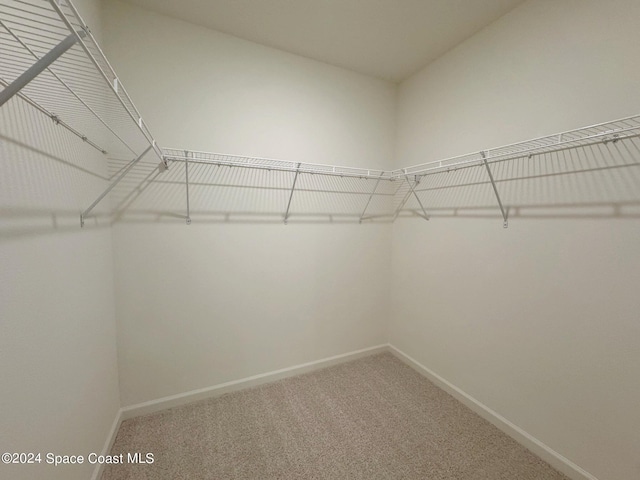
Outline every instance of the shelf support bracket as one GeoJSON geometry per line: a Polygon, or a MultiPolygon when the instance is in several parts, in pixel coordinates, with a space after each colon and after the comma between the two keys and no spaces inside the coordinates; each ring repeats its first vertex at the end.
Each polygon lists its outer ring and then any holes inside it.
{"type": "Polygon", "coordinates": [[[405,181],[409,184],[409,191],[407,191],[403,199],[400,203],[395,212],[392,221],[393,222],[396,220],[400,212],[408,200],[411,194],[415,195],[417,200],[423,211],[423,215],[419,215],[426,220],[429,220],[429,216],[428,216],[424,207],[422,203],[418,197],[413,187],[419,183],[417,176],[416,176],[414,185],[412,186],[405,169],[401,171],[403,172],[405,181]]]}
{"type": "Polygon", "coordinates": [[[405,195],[400,203],[397,208],[393,216],[392,222],[396,222],[395,221],[399,215],[400,212],[411,194],[411,193],[410,189],[405,195]]]}
{"type": "Polygon", "coordinates": [[[503,219],[503,227],[508,229],[508,213],[505,209],[502,203],[495,181],[491,170],[486,157],[486,153],[483,151],[480,153],[488,174],[496,197],[503,219]]]}
{"type": "Polygon", "coordinates": [[[423,218],[428,221],[430,219],[425,209],[425,208],[416,192],[415,191],[415,185],[419,185],[420,181],[418,176],[415,177],[415,181],[413,185],[411,184],[405,170],[405,179],[409,185],[411,192],[415,197],[422,210],[424,216],[423,218]]]}
{"type": "Polygon", "coordinates": [[[185,150],[185,172],[186,194],[186,205],[187,211],[186,220],[186,224],[189,225],[191,224],[190,211],[190,207],[189,184],[189,152],[185,150]]]}
{"type": "Polygon", "coordinates": [[[298,163],[297,166],[292,186],[284,218],[284,224],[286,225],[288,222],[289,213],[293,195],[299,172],[302,163],[298,163]]]}
{"type": "Polygon", "coordinates": [[[86,218],[89,214],[108,193],[113,189],[140,160],[154,147],[151,144],[147,149],[129,164],[111,184],[107,188],[80,216],[80,221],[81,227],[84,227],[84,222],[86,218]]]}
{"type": "Polygon", "coordinates": [[[30,82],[46,69],[56,60],[74,45],[79,39],[87,36],[83,30],[68,36],[46,54],[37,61],[10,84],[0,92],[0,108],[10,99],[15,95],[30,82]]]}
{"type": "Polygon", "coordinates": [[[373,190],[370,195],[363,211],[360,217],[359,222],[361,224],[363,220],[366,212],[371,201],[377,190],[379,184],[384,174],[384,172],[382,172],[378,178],[376,182],[373,190]]]}

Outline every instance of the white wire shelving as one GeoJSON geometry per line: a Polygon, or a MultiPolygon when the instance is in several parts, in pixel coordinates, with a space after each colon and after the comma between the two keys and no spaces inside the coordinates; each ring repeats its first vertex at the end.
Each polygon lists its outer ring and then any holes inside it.
{"type": "MultiPolygon", "coordinates": [[[[166,163],[185,165],[183,178],[187,203],[187,222],[190,223],[190,193],[207,186],[229,191],[233,189],[248,189],[270,191],[271,195],[263,195],[258,205],[244,207],[245,214],[257,208],[278,218],[280,205],[284,205],[282,220],[287,224],[293,212],[300,217],[308,217],[327,215],[333,218],[363,221],[377,219],[387,216],[388,205],[394,196],[396,190],[389,187],[393,179],[390,171],[291,161],[167,148],[163,150],[166,163]]],[[[244,210],[227,206],[227,214],[232,209],[237,215],[244,210]]],[[[242,206],[242,202],[238,202],[236,207],[242,206]]]]}
{"type": "Polygon", "coordinates": [[[617,142],[621,140],[630,139],[640,136],[640,114],[629,117],[533,139],[500,147],[421,164],[397,170],[391,173],[396,177],[407,174],[423,176],[436,172],[480,165],[486,163],[492,163],[511,160],[567,150],[617,142]]]}
{"type": "MultiPolygon", "coordinates": [[[[0,93],[0,107],[15,95],[103,154],[109,160],[126,160],[133,165],[144,155],[152,150],[161,161],[163,155],[137,109],[87,26],[72,3],[66,0],[1,0],[0,5],[0,83],[4,88],[0,93]]],[[[105,193],[81,215],[81,223],[103,197],[105,193]]]]}
{"type": "MultiPolygon", "coordinates": [[[[433,213],[449,210],[456,216],[459,209],[472,209],[476,206],[490,207],[501,214],[504,228],[508,226],[510,211],[533,206],[569,207],[603,205],[623,206],[638,203],[640,194],[640,115],[625,118],[473,153],[388,171],[305,163],[176,149],[164,149],[166,162],[185,164],[178,174],[185,186],[186,204],[186,218],[190,221],[189,190],[211,187],[222,191],[241,188],[269,188],[269,176],[263,173],[256,184],[256,179],[232,182],[222,179],[232,168],[265,172],[280,172],[288,177],[279,177],[277,190],[282,193],[274,207],[282,206],[281,218],[287,223],[293,212],[300,217],[313,212],[313,207],[321,200],[325,202],[325,210],[342,213],[351,220],[394,221],[401,215],[411,214],[429,220],[433,213]],[[342,199],[343,206],[328,206],[328,194],[342,199]],[[582,186],[575,180],[576,176],[588,182],[582,186]],[[197,179],[194,183],[194,171],[197,167],[197,179]]],[[[232,212],[233,208],[227,205],[226,212],[232,212]]]]}
{"type": "MultiPolygon", "coordinates": [[[[509,202],[518,205],[522,201],[504,202],[501,193],[500,183],[530,180],[568,175],[584,174],[640,166],[640,114],[624,118],[481,151],[425,163],[396,170],[391,173],[391,178],[412,177],[415,181],[416,200],[431,206],[436,203],[432,193],[443,188],[471,187],[480,183],[478,177],[472,182],[463,180],[461,173],[465,170],[474,170],[486,176],[485,184],[490,184],[506,228],[508,226],[509,202]],[[427,186],[425,181],[434,175],[433,182],[440,186],[427,186]],[[443,175],[451,177],[452,172],[454,180],[442,181],[443,175]]],[[[631,174],[637,179],[639,173],[637,167],[631,174]]],[[[636,183],[630,190],[637,190],[640,183],[636,183]]],[[[539,192],[545,196],[551,192],[539,192]]],[[[583,204],[589,203],[583,198],[583,204]]]]}
{"type": "Polygon", "coordinates": [[[460,215],[461,210],[486,209],[501,215],[504,226],[520,209],[533,206],[572,207],[579,205],[612,205],[616,209],[640,204],[640,115],[633,116],[500,147],[393,170],[359,168],[159,147],[91,32],[69,0],[0,0],[0,85],[0,109],[14,94],[106,156],[112,173],[110,186],[81,214],[81,223],[110,192],[116,219],[126,212],[161,217],[182,218],[189,224],[193,215],[218,221],[265,218],[276,221],[391,222],[402,216],[416,216],[428,220],[435,215],[460,215]]]}

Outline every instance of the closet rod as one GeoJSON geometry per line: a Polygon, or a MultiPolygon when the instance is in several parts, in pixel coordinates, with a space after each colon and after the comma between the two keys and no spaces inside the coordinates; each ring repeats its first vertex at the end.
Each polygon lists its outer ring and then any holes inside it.
{"type": "MultiPolygon", "coordinates": [[[[292,168],[273,166],[269,166],[262,164],[244,164],[219,160],[201,160],[190,157],[188,161],[191,164],[222,166],[247,169],[295,173],[335,177],[344,177],[364,179],[378,179],[381,177],[366,174],[346,173],[342,173],[318,170],[308,169],[304,168],[304,165],[298,169],[296,167],[292,168]]],[[[183,158],[177,158],[173,156],[164,156],[166,162],[177,162],[182,163],[187,160],[183,158]]],[[[388,181],[395,181],[395,179],[387,177],[381,179],[388,181]]]]}
{"type": "Polygon", "coordinates": [[[179,149],[164,149],[164,159],[169,162],[186,162],[186,151],[189,155],[189,163],[254,169],[287,172],[312,174],[342,177],[351,177],[365,179],[395,180],[390,177],[390,171],[378,170],[322,164],[295,162],[265,158],[206,152],[179,149]]]}

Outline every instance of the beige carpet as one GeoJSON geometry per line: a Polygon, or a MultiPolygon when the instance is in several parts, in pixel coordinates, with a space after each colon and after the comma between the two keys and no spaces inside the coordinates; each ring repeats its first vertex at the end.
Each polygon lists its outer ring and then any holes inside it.
{"type": "Polygon", "coordinates": [[[564,476],[458,402],[390,354],[384,353],[297,377],[150,415],[125,421],[120,428],[112,453],[141,452],[153,452],[156,461],[151,465],[120,465],[107,467],[102,480],[251,479],[329,479],[532,480],[568,480],[564,476]]]}

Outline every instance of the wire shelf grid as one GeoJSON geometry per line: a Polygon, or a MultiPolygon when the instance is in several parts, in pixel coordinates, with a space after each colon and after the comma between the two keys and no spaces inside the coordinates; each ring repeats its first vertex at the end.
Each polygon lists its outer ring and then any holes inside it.
{"type": "Polygon", "coordinates": [[[138,157],[150,144],[161,159],[162,153],[138,111],[98,45],[93,35],[72,4],[66,0],[3,0],[0,4],[0,82],[5,88],[68,38],[74,37],[72,46],[18,92],[19,97],[106,155],[108,159],[138,157]]]}
{"type": "Polygon", "coordinates": [[[69,0],[1,0],[0,5],[0,84],[9,87],[39,63],[47,63],[45,69],[17,92],[19,97],[107,157],[111,183],[108,188],[83,214],[82,219],[110,192],[116,216],[131,208],[160,215],[165,211],[190,222],[191,213],[223,215],[268,215],[285,220],[300,218],[340,218],[360,221],[392,221],[401,215],[416,215],[428,220],[432,213],[448,209],[477,208],[499,208],[506,226],[510,207],[516,205],[593,203],[594,198],[617,205],[638,203],[640,143],[640,114],[625,118],[477,152],[393,170],[371,169],[159,147],[90,30],[69,0]],[[68,43],[68,47],[52,63],[43,62],[51,52],[68,43]],[[582,174],[583,183],[576,182],[576,173],[582,174]],[[154,151],[161,164],[149,153],[154,151]]]}

